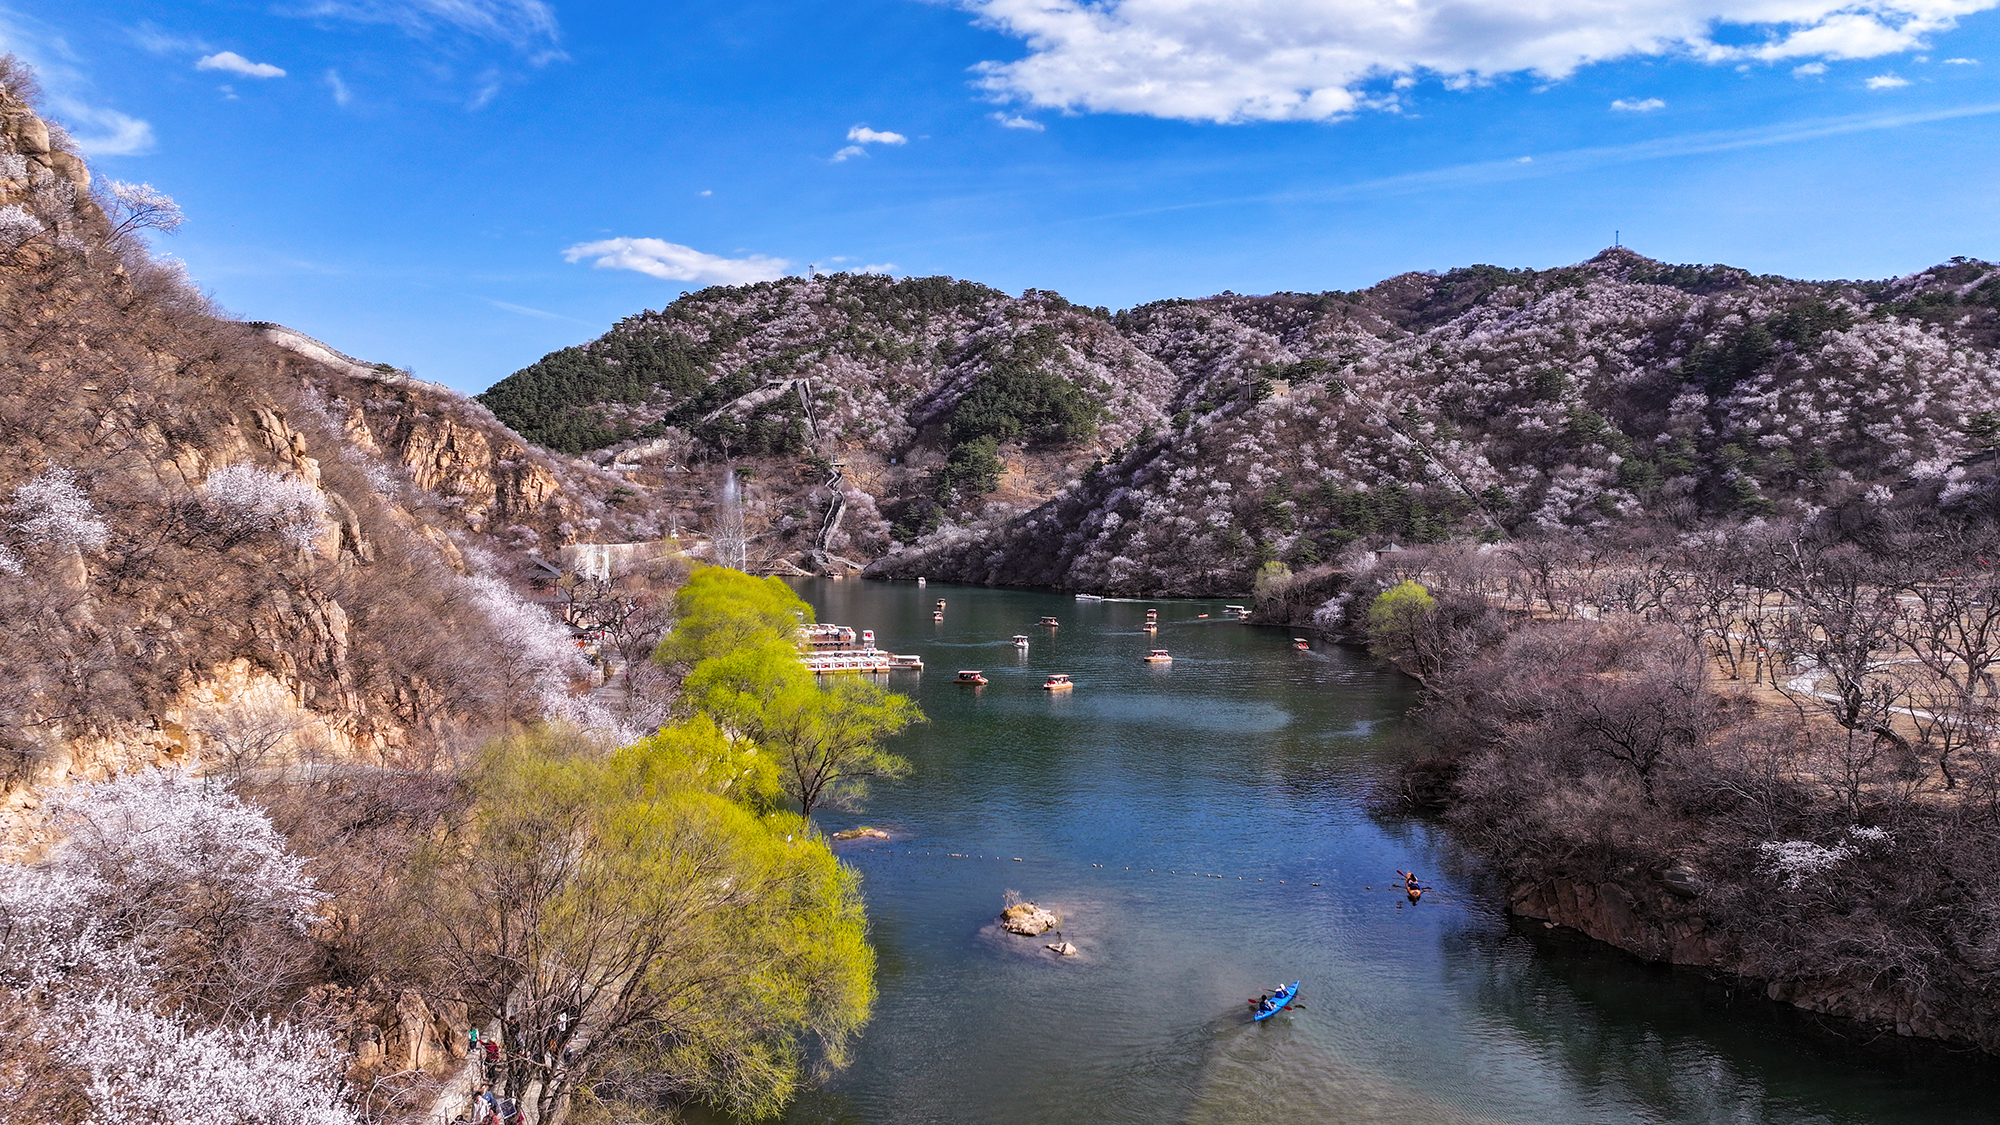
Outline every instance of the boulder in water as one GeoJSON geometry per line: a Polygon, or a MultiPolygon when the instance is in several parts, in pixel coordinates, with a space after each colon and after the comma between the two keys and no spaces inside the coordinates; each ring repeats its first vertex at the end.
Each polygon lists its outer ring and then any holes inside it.
{"type": "Polygon", "coordinates": [[[1000,916],[1000,924],[1006,931],[1023,936],[1037,936],[1057,926],[1061,920],[1056,914],[1031,902],[1019,902],[1007,907],[1000,916]]]}

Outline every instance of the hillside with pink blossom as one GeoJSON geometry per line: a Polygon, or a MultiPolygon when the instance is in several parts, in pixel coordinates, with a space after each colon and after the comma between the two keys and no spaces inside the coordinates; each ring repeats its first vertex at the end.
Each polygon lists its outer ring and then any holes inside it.
{"type": "Polygon", "coordinates": [[[1975,491],[2000,430],[2000,268],[1963,258],[1888,282],[1803,282],[1718,266],[1674,266],[1613,249],[1577,266],[1537,271],[1480,267],[1395,277],[1364,291],[1170,300],[1108,314],[1033,289],[1018,299],[968,282],[844,275],[706,290],[622,322],[597,342],[556,354],[498,384],[481,399],[527,437],[613,461],[647,444],[675,456],[692,526],[704,518],[694,481],[735,463],[762,481],[767,556],[793,555],[815,534],[827,487],[806,465],[843,461],[848,504],[834,547],[877,574],[1126,593],[1241,592],[1263,563],[1315,566],[1354,546],[1611,529],[1637,521],[1693,526],[1731,519],[1809,514],[1860,490],[1930,488],[1946,502],[1975,491]]]}

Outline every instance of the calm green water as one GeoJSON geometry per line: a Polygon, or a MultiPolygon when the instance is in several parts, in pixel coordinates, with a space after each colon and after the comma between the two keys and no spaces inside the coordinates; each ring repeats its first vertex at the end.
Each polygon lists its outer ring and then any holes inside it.
{"type": "Polygon", "coordinates": [[[932,719],[899,741],[916,769],[907,782],[878,787],[864,815],[826,814],[829,831],[864,822],[892,831],[894,840],[840,845],[862,876],[880,962],[881,1000],[852,1067],[791,1111],[791,1122],[943,1123],[1594,1122],[1945,1122],[2000,1120],[2000,1088],[1983,1058],[1842,1042],[1791,1011],[1505,918],[1477,887],[1440,868],[1441,843],[1424,824],[1371,817],[1366,792],[1394,761],[1386,735],[1413,700],[1408,682],[1343,649],[1293,650],[1288,632],[1224,621],[1220,602],[1080,602],[1052,595],[929,585],[804,581],[798,587],[824,620],[873,629],[882,648],[922,654],[929,669],[891,677],[932,719]],[[1080,956],[1064,960],[992,926],[1006,890],[1059,910],[1080,956]],[[1304,1009],[1251,1025],[1244,998],[1301,978],[1304,1009]],[[1154,642],[1139,630],[1147,606],[1158,607],[1169,667],[1140,662],[1154,642]],[[1413,907],[1392,886],[1397,869],[1417,869],[1438,888],[1413,907]],[[1079,687],[1066,699],[1038,690],[1046,673],[1069,672],[1079,687]],[[993,682],[980,690],[951,684],[956,668],[982,668],[993,682]],[[950,602],[942,625],[929,620],[938,597],[950,602]],[[1033,638],[1024,657],[1008,641],[1017,632],[1033,638]],[[1054,632],[1034,626],[1045,613],[1062,621],[1054,632]]]}

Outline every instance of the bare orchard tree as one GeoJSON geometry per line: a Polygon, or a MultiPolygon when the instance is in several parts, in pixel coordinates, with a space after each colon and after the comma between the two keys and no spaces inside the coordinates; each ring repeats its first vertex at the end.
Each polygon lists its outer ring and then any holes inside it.
{"type": "Polygon", "coordinates": [[[1595,575],[1589,599],[1606,612],[1638,617],[1649,621],[1658,619],[1663,607],[1678,590],[1683,575],[1661,552],[1647,551],[1614,561],[1595,575]]]}
{"type": "Polygon", "coordinates": [[[1549,615],[1562,618],[1573,616],[1575,607],[1572,586],[1572,576],[1587,548],[1574,539],[1559,534],[1520,540],[1507,549],[1519,568],[1520,598],[1532,612],[1538,600],[1549,615]]]}
{"type": "Polygon", "coordinates": [[[1686,638],[1702,647],[1732,680],[1740,679],[1748,656],[1742,630],[1750,584],[1744,580],[1755,564],[1742,544],[1734,537],[1719,531],[1688,536],[1674,553],[1672,565],[1681,577],[1664,601],[1661,615],[1686,638]]]}
{"type": "Polygon", "coordinates": [[[607,576],[567,575],[557,585],[565,601],[564,614],[571,624],[580,628],[599,630],[617,653],[621,666],[628,669],[647,660],[673,622],[673,595],[687,573],[687,564],[680,558],[658,560],[642,567],[620,569],[607,576]]]}
{"type": "Polygon", "coordinates": [[[1771,578],[1797,608],[1783,629],[1783,645],[1805,667],[1802,675],[1778,686],[1803,712],[1820,714],[1844,730],[1848,749],[1842,752],[1843,790],[1859,800],[1853,770],[1863,758],[1872,767],[1875,754],[1860,750],[1856,740],[1897,742],[1904,737],[1893,729],[1892,719],[1905,704],[1908,681],[1891,666],[1903,610],[1896,596],[1903,579],[1889,566],[1852,545],[1826,545],[1799,537],[1777,550],[1771,578]]]}
{"type": "Polygon", "coordinates": [[[1994,669],[2000,665],[2000,573],[1977,562],[1910,586],[1896,634],[1925,672],[1913,701],[1921,740],[1937,764],[1945,789],[1957,788],[1958,780],[1952,768],[1952,755],[1959,750],[1984,751],[1991,742],[1991,727],[2000,699],[1996,697],[1994,669]]]}
{"type": "Polygon", "coordinates": [[[1658,775],[1703,746],[1715,726],[1713,699],[1707,683],[1709,665],[1698,649],[1671,633],[1661,633],[1652,643],[1634,646],[1624,666],[1607,676],[1585,674],[1568,679],[1557,713],[1558,726],[1579,748],[1626,766],[1638,782],[1648,807],[1656,803],[1655,788],[1658,775]]]}
{"type": "Polygon", "coordinates": [[[1903,768],[1911,788],[1927,780],[1932,769],[1936,769],[1945,790],[1959,788],[1959,764],[1966,755],[1984,759],[1993,745],[1993,724],[2000,719],[2000,699],[1966,694],[1956,685],[1923,665],[1909,665],[1908,720],[1916,735],[1915,745],[1910,747],[1903,768]]]}

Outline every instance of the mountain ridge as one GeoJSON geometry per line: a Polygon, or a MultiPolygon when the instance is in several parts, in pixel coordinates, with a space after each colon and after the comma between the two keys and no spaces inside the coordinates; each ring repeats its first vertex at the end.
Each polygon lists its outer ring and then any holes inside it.
{"type": "Polygon", "coordinates": [[[511,375],[479,397],[506,423],[612,464],[645,444],[670,450],[689,524],[701,526],[725,464],[754,474],[769,565],[815,565],[807,547],[831,490],[803,466],[841,461],[851,516],[839,546],[874,574],[1152,594],[1241,592],[1261,565],[1317,566],[1354,544],[1596,530],[1637,519],[1684,523],[1810,512],[1854,488],[1931,479],[1947,490],[1996,435],[2000,269],[1966,257],[1883,281],[1799,281],[1718,265],[1673,265],[1615,247],[1578,264],[1540,271],[1486,266],[1399,275],[1363,290],[1171,299],[1112,313],[1033,289],[1016,298],[968,281],[837,275],[702,290],[511,375]],[[756,400],[760,386],[807,386],[807,398],[756,400]]]}

